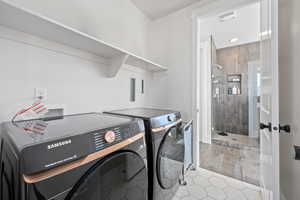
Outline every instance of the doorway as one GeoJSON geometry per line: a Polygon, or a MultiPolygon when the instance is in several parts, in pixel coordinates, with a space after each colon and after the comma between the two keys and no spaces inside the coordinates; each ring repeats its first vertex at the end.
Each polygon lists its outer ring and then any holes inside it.
{"type": "Polygon", "coordinates": [[[260,90],[259,86],[260,70],[260,3],[253,3],[238,7],[234,10],[230,9],[206,18],[199,20],[198,24],[200,28],[200,62],[201,89],[200,106],[202,111],[201,116],[201,129],[199,132],[200,143],[199,145],[200,167],[256,185],[260,185],[260,163],[259,112],[260,90]]]}
{"type": "MultiPolygon", "coordinates": [[[[278,0],[263,0],[255,1],[243,0],[237,1],[231,0],[226,2],[218,1],[206,6],[193,12],[193,85],[192,89],[193,93],[192,111],[194,120],[193,149],[193,158],[195,167],[199,168],[204,159],[200,156],[200,142],[204,134],[209,136],[212,131],[211,126],[211,103],[212,96],[211,83],[211,74],[207,71],[212,67],[203,67],[201,56],[201,49],[202,49],[200,37],[201,32],[200,23],[206,19],[249,5],[259,1],[260,5],[260,62],[260,68],[259,72],[260,80],[260,94],[258,108],[260,108],[259,122],[260,128],[259,134],[260,148],[260,184],[263,200],[280,200],[279,146],[279,134],[280,130],[279,121],[279,105],[278,56],[278,0]]],[[[236,39],[232,38],[233,43],[236,39]]],[[[228,27],[226,30],[230,30],[228,27]]]]}

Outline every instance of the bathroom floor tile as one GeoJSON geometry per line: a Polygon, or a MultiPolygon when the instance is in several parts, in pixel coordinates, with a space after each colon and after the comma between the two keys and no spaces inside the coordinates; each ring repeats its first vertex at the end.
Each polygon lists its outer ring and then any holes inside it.
{"type": "MultiPolygon", "coordinates": [[[[228,144],[226,142],[220,143],[216,143],[214,142],[211,144],[200,143],[200,167],[209,170],[228,176],[247,182],[253,184],[259,185],[259,179],[260,175],[259,173],[260,163],[260,159],[259,157],[260,153],[258,147],[254,145],[254,141],[248,139],[250,144],[248,145],[245,144],[246,142],[235,145],[236,141],[234,141],[234,145],[228,144]]],[[[220,142],[222,140],[219,138],[220,142]]]]}
{"type": "Polygon", "coordinates": [[[229,177],[201,168],[196,171],[191,171],[186,175],[187,185],[185,186],[180,186],[173,200],[262,200],[260,191],[261,189],[260,187],[229,177]]]}

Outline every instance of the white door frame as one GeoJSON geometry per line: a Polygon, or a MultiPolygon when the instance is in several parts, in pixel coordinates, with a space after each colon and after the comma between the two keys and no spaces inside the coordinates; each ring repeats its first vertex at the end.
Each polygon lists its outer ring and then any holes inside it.
{"type": "Polygon", "coordinates": [[[220,1],[216,0],[209,3],[202,5],[201,8],[194,10],[192,14],[192,75],[192,115],[194,123],[193,134],[193,159],[195,168],[199,168],[200,164],[200,134],[202,129],[201,125],[202,123],[198,113],[202,113],[201,107],[199,106],[199,102],[203,103],[200,99],[201,97],[200,80],[208,74],[201,74],[200,49],[200,34],[201,28],[199,24],[203,20],[221,13],[236,9],[259,1],[261,0],[232,0],[220,1]]]}
{"type": "Polygon", "coordinates": [[[202,111],[198,113],[198,120],[200,121],[199,128],[201,131],[199,135],[202,136],[198,139],[204,143],[211,144],[212,126],[211,124],[212,120],[211,110],[212,108],[212,89],[211,84],[212,80],[211,75],[211,70],[212,60],[210,59],[212,55],[212,41],[211,37],[205,41],[201,41],[200,46],[200,65],[205,67],[200,67],[199,74],[200,78],[199,83],[199,87],[200,85],[199,91],[201,91],[198,97],[200,99],[199,104],[200,104],[198,108],[202,111]]]}
{"type": "MultiPolygon", "coordinates": [[[[276,83],[277,84],[273,89],[272,94],[278,98],[273,98],[277,101],[272,104],[273,107],[272,110],[277,110],[278,112],[274,115],[273,113],[273,119],[272,124],[276,126],[279,125],[279,72],[279,54],[278,50],[279,42],[278,19],[279,18],[278,13],[278,0],[273,0],[272,9],[271,7],[272,13],[271,20],[272,25],[272,29],[271,31],[273,35],[272,40],[272,44],[274,44],[273,48],[272,49],[272,58],[273,56],[272,64],[275,68],[275,70],[273,70],[273,77],[274,83],[272,84],[276,83]]],[[[276,200],[280,200],[280,175],[280,166],[275,165],[274,169],[273,176],[276,177],[274,183],[273,191],[275,191],[275,195],[273,192],[273,199],[276,200]]],[[[277,130],[278,131],[273,130],[273,134],[277,134],[277,137],[274,137],[273,144],[273,152],[277,152],[275,156],[273,156],[274,162],[275,163],[280,163],[280,150],[279,131],[277,130]]]]}
{"type": "Polygon", "coordinates": [[[258,138],[259,136],[259,115],[258,110],[257,95],[258,89],[257,84],[258,82],[257,77],[258,69],[260,66],[260,62],[258,61],[253,61],[248,63],[248,103],[249,101],[248,110],[249,110],[248,117],[248,122],[249,126],[248,135],[249,137],[258,138]]]}
{"type": "MultiPolygon", "coordinates": [[[[279,74],[278,42],[278,5],[278,0],[267,0],[268,4],[266,9],[268,10],[267,14],[269,18],[265,23],[269,23],[264,26],[262,24],[262,32],[268,33],[264,36],[260,36],[263,38],[266,37],[268,41],[270,38],[270,51],[268,56],[272,58],[269,63],[272,68],[272,72],[271,76],[272,82],[271,88],[272,92],[271,101],[272,123],[272,127],[278,127],[279,123],[279,74]]],[[[263,177],[261,179],[261,184],[263,188],[263,198],[269,200],[269,199],[276,200],[280,200],[281,196],[280,191],[280,176],[279,155],[280,157],[279,148],[279,130],[272,129],[271,133],[263,135],[271,138],[271,155],[265,155],[261,152],[261,158],[262,162],[272,163],[271,169],[265,169],[270,171],[273,180],[271,186],[267,187],[263,177]],[[271,159],[271,161],[268,160],[271,159]]],[[[261,102],[261,109],[264,109],[268,111],[269,110],[264,108],[261,102]]],[[[261,2],[266,2],[265,0],[261,0],[261,2]]],[[[262,133],[265,130],[261,130],[262,133]]],[[[261,172],[263,167],[261,166],[261,172]]],[[[262,77],[264,76],[262,73],[262,77]]]]}

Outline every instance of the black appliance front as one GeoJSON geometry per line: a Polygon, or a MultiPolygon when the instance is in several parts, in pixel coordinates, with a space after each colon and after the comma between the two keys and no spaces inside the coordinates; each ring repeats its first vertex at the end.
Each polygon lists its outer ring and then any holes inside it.
{"type": "Polygon", "coordinates": [[[146,167],[143,160],[140,156],[133,152],[127,151],[121,151],[107,157],[99,161],[90,168],[79,180],[67,195],[66,200],[121,200],[125,199],[136,200],[143,200],[147,199],[147,174],[146,167]]]}
{"type": "Polygon", "coordinates": [[[180,130],[180,123],[171,127],[157,132],[153,132],[154,142],[153,144],[154,148],[154,159],[153,164],[155,168],[154,173],[154,200],[170,200],[174,196],[178,189],[179,185],[179,180],[182,174],[183,167],[184,153],[184,146],[182,145],[183,139],[182,133],[180,130]]]}
{"type": "Polygon", "coordinates": [[[178,189],[179,185],[179,180],[182,173],[184,156],[183,136],[180,129],[181,123],[181,116],[179,112],[167,110],[143,108],[137,108],[133,109],[129,109],[106,112],[108,114],[131,117],[135,117],[143,119],[145,124],[149,169],[149,199],[158,200],[171,200],[178,189]]]}
{"type": "MultiPolygon", "coordinates": [[[[13,161],[13,157],[2,156],[1,160],[1,200],[73,200],[122,200],[126,199],[135,200],[148,200],[148,178],[146,162],[146,151],[140,148],[144,145],[144,141],[141,139],[125,148],[115,152],[103,158],[64,173],[42,181],[33,183],[28,183],[22,182],[17,175],[19,169],[13,168],[18,165],[13,161]],[[21,181],[22,187],[21,185],[19,192],[18,185],[21,181]],[[139,151],[135,151],[139,148],[139,151]]],[[[9,151],[3,150],[4,154],[9,155],[9,151]]]]}
{"type": "Polygon", "coordinates": [[[148,200],[148,173],[145,140],[139,126],[133,126],[137,128],[131,130],[133,137],[118,143],[113,144],[106,148],[85,157],[77,161],[74,161],[58,167],[27,176],[23,175],[20,169],[20,159],[16,153],[14,144],[0,133],[0,146],[1,150],[0,155],[1,163],[0,173],[1,171],[0,182],[0,200],[123,200],[127,199],[134,200],[148,200]],[[59,172],[57,171],[62,171],[54,176],[48,174],[59,172]],[[88,159],[92,160],[89,162],[84,162],[88,159]],[[97,155],[97,159],[92,159],[97,155]]]}

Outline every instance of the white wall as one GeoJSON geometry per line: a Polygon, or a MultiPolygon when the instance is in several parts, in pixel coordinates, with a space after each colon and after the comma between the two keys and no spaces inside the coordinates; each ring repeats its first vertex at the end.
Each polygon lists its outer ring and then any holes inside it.
{"type": "MultiPolygon", "coordinates": [[[[159,85],[162,74],[152,75],[148,72],[130,67],[123,68],[114,79],[106,78],[102,70],[107,66],[102,66],[97,62],[98,58],[94,55],[48,41],[0,27],[0,89],[1,93],[0,104],[0,121],[7,120],[11,118],[15,112],[32,102],[34,97],[34,88],[46,88],[48,92],[47,103],[53,105],[65,105],[67,114],[85,112],[91,112],[129,107],[151,106],[158,107],[165,100],[165,95],[152,95],[156,94],[163,94],[163,85],[159,85]],[[129,102],[129,80],[132,76],[137,78],[137,101],[133,103],[129,102]],[[145,79],[145,95],[140,94],[141,79],[145,79]],[[157,84],[159,89],[154,89],[157,84]]],[[[55,19],[61,22],[97,37],[138,55],[145,56],[147,51],[146,43],[148,20],[129,0],[115,0],[89,1],[89,3],[77,0],[71,2],[55,0],[51,1],[19,0],[9,0],[12,2],[55,19]]]]}
{"type": "Polygon", "coordinates": [[[280,86],[280,122],[283,124],[290,124],[292,127],[292,131],[291,135],[282,135],[280,139],[281,151],[280,159],[281,167],[281,185],[283,193],[287,200],[298,200],[300,196],[300,192],[299,188],[300,184],[300,161],[294,160],[294,154],[293,145],[297,145],[300,146],[300,98],[299,87],[300,83],[299,79],[300,71],[300,59],[299,55],[300,49],[300,15],[299,11],[300,7],[300,0],[280,0],[279,11],[279,66],[280,74],[279,72],[280,86]]]}
{"type": "Polygon", "coordinates": [[[220,15],[224,14],[224,13],[220,13],[217,15],[207,19],[203,20],[200,25],[202,30],[200,36],[202,40],[206,40],[212,35],[214,39],[217,49],[229,47],[239,45],[246,44],[254,42],[259,41],[260,37],[259,35],[260,31],[260,6],[259,2],[254,4],[248,5],[238,9],[234,9],[226,11],[225,13],[231,12],[236,12],[237,17],[233,19],[227,21],[221,22],[219,18],[220,15]],[[232,43],[228,41],[234,38],[238,38],[239,41],[232,43]]]}
{"type": "Polygon", "coordinates": [[[180,12],[165,18],[163,18],[154,22],[151,27],[152,35],[156,35],[155,36],[150,43],[150,54],[154,60],[166,64],[169,68],[167,72],[168,75],[165,79],[165,83],[168,91],[167,95],[168,95],[166,102],[168,108],[180,110],[186,120],[191,118],[190,112],[191,98],[191,84],[192,56],[192,42],[191,44],[192,31],[190,30],[192,21],[191,20],[190,13],[180,12]],[[163,57],[159,55],[164,55],[163,57]]]}
{"type": "MultiPolygon", "coordinates": [[[[0,62],[1,69],[0,78],[0,89],[1,93],[0,104],[0,121],[7,120],[17,111],[32,102],[34,97],[34,88],[46,88],[48,91],[47,103],[51,105],[65,105],[67,114],[85,112],[92,112],[127,107],[151,105],[151,88],[149,84],[154,80],[149,73],[138,69],[128,67],[120,71],[116,78],[107,78],[103,72],[104,66],[99,63],[91,61],[74,56],[71,56],[51,51],[59,45],[50,42],[51,46],[50,50],[36,47],[10,40],[0,39],[0,53],[1,57],[0,62]],[[135,104],[129,101],[130,77],[137,78],[137,98],[135,104]],[[145,89],[146,93],[143,96],[140,92],[141,79],[145,79],[145,89]]],[[[69,52],[73,51],[79,54],[76,50],[68,49],[69,52]]],[[[87,56],[83,52],[82,55],[87,56]]]]}

